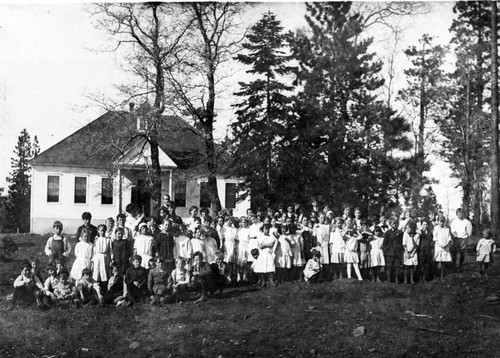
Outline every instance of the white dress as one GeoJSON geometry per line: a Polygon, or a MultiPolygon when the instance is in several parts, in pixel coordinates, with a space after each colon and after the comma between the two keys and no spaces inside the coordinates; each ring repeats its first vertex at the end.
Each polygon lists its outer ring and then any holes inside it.
{"type": "Polygon", "coordinates": [[[292,243],[291,247],[293,260],[291,264],[295,267],[300,267],[304,265],[305,265],[305,263],[303,251],[303,243],[302,232],[297,232],[296,234],[290,235],[290,240],[292,243]]]}
{"type": "Polygon", "coordinates": [[[329,264],[330,262],[329,246],[330,236],[330,225],[326,224],[319,224],[316,228],[316,235],[318,244],[321,248],[321,263],[324,264],[329,264]]]}
{"type": "Polygon", "coordinates": [[[418,249],[420,242],[420,236],[415,233],[413,237],[404,231],[402,244],[404,248],[406,245],[406,249],[404,252],[404,260],[403,264],[407,266],[414,266],[418,265],[418,249]]]}
{"type": "Polygon", "coordinates": [[[236,256],[235,251],[236,247],[235,242],[237,235],[238,229],[234,227],[227,226],[222,229],[222,236],[224,240],[223,253],[224,251],[224,261],[227,263],[236,263],[236,256]]]}
{"type": "MultiPolygon", "coordinates": [[[[275,266],[279,268],[291,268],[292,264],[292,250],[289,243],[290,237],[287,235],[281,235],[276,241],[274,248],[275,260],[275,266]]],[[[274,236],[273,233],[278,229],[273,227],[270,232],[270,235],[274,236]]]]}
{"type": "Polygon", "coordinates": [[[205,251],[204,258],[205,256],[205,261],[211,264],[215,262],[217,257],[216,258],[217,248],[217,243],[215,239],[211,237],[207,237],[204,241],[204,247],[205,251]]]}
{"type": "Polygon", "coordinates": [[[345,258],[346,244],[343,237],[342,233],[336,230],[330,234],[330,239],[329,244],[330,242],[331,255],[330,259],[331,263],[338,264],[345,262],[345,258]]]}
{"type": "Polygon", "coordinates": [[[477,262],[482,262],[489,263],[492,252],[493,247],[495,243],[492,239],[481,238],[478,243],[476,247],[477,255],[477,262]]]}
{"type": "Polygon", "coordinates": [[[380,237],[374,236],[374,238],[371,242],[371,267],[385,266],[385,261],[384,254],[382,249],[384,240],[383,236],[380,237]]]}
{"type": "Polygon", "coordinates": [[[348,239],[346,243],[345,259],[346,263],[359,263],[359,256],[357,251],[358,247],[358,241],[356,236],[348,236],[348,239]]]}
{"type": "Polygon", "coordinates": [[[204,258],[206,258],[205,242],[202,240],[194,237],[191,239],[192,255],[197,252],[201,252],[202,253],[204,258]]]}
{"type": "Polygon", "coordinates": [[[82,241],[79,241],[75,247],[75,253],[76,259],[73,264],[70,274],[70,277],[75,280],[78,280],[82,278],[82,273],[83,269],[88,268],[86,269],[91,269],[93,249],[93,245],[94,244],[82,241]]]}
{"type": "Polygon", "coordinates": [[[257,239],[258,245],[265,245],[268,247],[260,248],[259,256],[255,262],[255,273],[275,273],[275,267],[273,251],[274,246],[276,242],[276,238],[272,235],[264,235],[262,232],[257,239]]]}
{"type": "Polygon", "coordinates": [[[108,281],[108,271],[110,252],[110,246],[111,240],[106,237],[97,237],[94,243],[93,256],[92,260],[93,262],[93,279],[97,281],[108,281]]]}
{"type": "Polygon", "coordinates": [[[434,249],[434,260],[437,262],[451,262],[452,260],[450,252],[450,246],[452,241],[450,232],[449,228],[445,227],[435,226],[433,234],[433,241],[435,242],[434,249]]]}
{"type": "Polygon", "coordinates": [[[252,224],[249,229],[249,241],[247,247],[247,262],[253,262],[254,260],[252,255],[251,254],[251,250],[258,248],[258,244],[257,239],[261,234],[260,227],[261,229],[262,223],[258,223],[256,224],[252,224]]]}
{"type": "Polygon", "coordinates": [[[181,257],[187,260],[190,259],[193,252],[191,243],[190,239],[186,236],[182,235],[180,235],[174,238],[174,257],[177,258],[181,257]]]}
{"type": "Polygon", "coordinates": [[[152,247],[153,237],[148,235],[140,234],[136,236],[134,243],[134,248],[137,254],[142,257],[141,266],[147,269],[149,261],[152,257],[152,247]]]}
{"type": "Polygon", "coordinates": [[[237,230],[237,234],[236,239],[238,240],[238,244],[236,261],[237,265],[242,266],[246,264],[247,263],[248,251],[249,235],[250,231],[249,228],[240,228],[237,230]]]}

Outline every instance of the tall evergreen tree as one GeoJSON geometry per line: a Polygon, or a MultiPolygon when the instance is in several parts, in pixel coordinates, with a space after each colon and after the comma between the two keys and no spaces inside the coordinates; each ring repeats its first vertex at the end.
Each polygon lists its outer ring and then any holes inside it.
{"type": "Polygon", "coordinates": [[[374,206],[387,205],[391,199],[388,193],[395,181],[396,162],[390,151],[409,146],[404,134],[409,129],[405,120],[395,115],[393,110],[375,97],[375,91],[384,84],[379,74],[383,63],[375,60],[374,54],[367,52],[373,39],[362,36],[362,17],[358,14],[350,14],[351,2],[332,3],[308,3],[306,19],[312,31],[311,37],[300,31],[294,35],[292,43],[293,53],[299,63],[296,79],[303,89],[297,96],[298,118],[294,125],[296,136],[288,141],[292,152],[300,150],[303,154],[297,169],[303,176],[297,175],[289,191],[306,189],[308,195],[322,198],[334,207],[340,207],[343,203],[360,204],[367,210],[380,210],[374,206]]]}
{"type": "Polygon", "coordinates": [[[410,180],[406,189],[410,191],[413,205],[418,209],[421,205],[420,195],[424,185],[429,182],[423,173],[430,169],[428,158],[430,145],[432,140],[429,136],[429,124],[441,117],[442,113],[441,103],[443,98],[443,90],[444,72],[442,68],[446,52],[446,48],[440,45],[434,45],[434,39],[425,33],[419,41],[419,46],[411,46],[405,52],[412,65],[404,71],[409,85],[400,91],[399,95],[403,101],[416,111],[418,119],[413,120],[415,135],[413,157],[414,164],[410,169],[410,180]]]}
{"type": "Polygon", "coordinates": [[[284,137],[288,121],[291,114],[290,99],[286,94],[294,88],[284,83],[283,76],[291,73],[291,68],[287,65],[289,58],[285,51],[286,42],[282,27],[275,14],[268,12],[252,27],[246,37],[247,41],[242,46],[247,52],[240,54],[236,57],[240,62],[251,67],[247,72],[255,77],[249,82],[239,82],[240,89],[235,95],[243,97],[243,101],[235,105],[237,118],[236,122],[232,126],[234,137],[233,143],[236,149],[234,156],[237,173],[247,179],[247,187],[251,192],[252,202],[259,205],[275,201],[277,194],[276,172],[279,165],[279,148],[284,137]]]}
{"type": "Polygon", "coordinates": [[[37,137],[35,136],[33,144],[26,129],[22,129],[16,146],[14,150],[14,156],[11,160],[11,164],[12,170],[7,180],[10,184],[8,189],[7,206],[8,225],[22,232],[29,232],[30,224],[30,198],[31,188],[30,173],[31,169],[28,163],[29,160],[38,154],[39,150],[37,137]]]}
{"type": "Polygon", "coordinates": [[[475,227],[479,226],[481,218],[483,195],[486,185],[485,179],[489,170],[487,163],[490,156],[490,145],[491,122],[488,115],[485,111],[486,84],[488,80],[485,65],[490,62],[489,47],[491,23],[490,4],[486,2],[472,1],[470,2],[458,2],[454,7],[454,12],[458,14],[450,29],[453,35],[452,42],[455,54],[455,71],[451,73],[446,93],[447,98],[446,105],[447,115],[436,121],[444,138],[441,154],[449,163],[454,175],[458,180],[463,193],[462,205],[467,216],[472,210],[475,227]]]}

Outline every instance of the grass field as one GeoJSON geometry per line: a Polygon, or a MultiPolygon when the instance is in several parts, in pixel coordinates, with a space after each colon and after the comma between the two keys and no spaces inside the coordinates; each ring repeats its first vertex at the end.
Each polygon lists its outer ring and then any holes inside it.
{"type": "Polygon", "coordinates": [[[0,262],[0,357],[271,357],[500,357],[500,301],[496,297],[500,284],[499,267],[493,267],[493,275],[487,280],[479,279],[474,264],[468,264],[464,273],[448,275],[445,279],[425,284],[410,285],[380,284],[342,280],[313,285],[295,282],[286,283],[275,288],[256,289],[252,287],[231,288],[220,298],[201,303],[190,302],[161,306],[137,305],[130,308],[116,308],[112,306],[40,311],[33,307],[13,309],[11,302],[5,300],[22,259],[37,256],[45,260],[41,254],[46,238],[35,235],[14,235],[19,248],[10,262],[0,262]],[[356,328],[361,334],[355,337],[356,328]]]}

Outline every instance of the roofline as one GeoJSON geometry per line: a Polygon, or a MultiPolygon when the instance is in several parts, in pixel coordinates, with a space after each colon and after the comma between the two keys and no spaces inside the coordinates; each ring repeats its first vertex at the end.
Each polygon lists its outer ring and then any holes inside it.
{"type": "Polygon", "coordinates": [[[95,119],[91,121],[85,125],[68,136],[65,137],[50,147],[46,149],[35,157],[27,161],[30,165],[30,162],[36,159],[41,155],[50,150],[54,147],[58,145],[62,142],[73,136],[84,129],[85,128],[90,125],[95,121],[108,114],[109,113],[113,114],[112,115],[111,119],[116,117],[119,113],[125,113],[122,111],[123,112],[117,111],[109,111],[109,110],[104,113],[95,119]]]}

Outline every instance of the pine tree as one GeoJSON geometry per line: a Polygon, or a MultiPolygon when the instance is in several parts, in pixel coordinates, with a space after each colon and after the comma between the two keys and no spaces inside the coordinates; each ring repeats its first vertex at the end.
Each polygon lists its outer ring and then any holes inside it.
{"type": "Polygon", "coordinates": [[[252,67],[246,72],[253,75],[254,79],[247,83],[239,81],[240,89],[235,95],[244,98],[242,102],[235,104],[237,119],[232,126],[234,137],[233,143],[237,149],[234,154],[237,173],[247,179],[247,186],[252,194],[252,201],[258,205],[275,201],[278,189],[276,185],[275,174],[279,165],[279,148],[284,137],[291,111],[289,98],[286,94],[294,88],[283,82],[283,76],[291,73],[291,67],[287,66],[290,57],[285,54],[285,35],[278,19],[275,14],[268,12],[250,30],[246,37],[247,41],[242,45],[247,54],[239,54],[236,58],[242,63],[252,67]]]}
{"type": "Polygon", "coordinates": [[[414,165],[411,169],[411,178],[406,187],[411,193],[412,201],[415,206],[420,207],[420,194],[425,184],[429,182],[423,173],[430,169],[428,158],[431,139],[429,136],[429,124],[438,119],[442,114],[441,104],[443,98],[443,90],[444,72],[442,68],[446,51],[445,47],[433,44],[434,39],[425,33],[419,41],[419,46],[411,46],[405,52],[412,66],[404,71],[409,85],[399,92],[400,98],[418,112],[418,120],[414,119],[415,135],[413,158],[414,156],[414,165]]]}
{"type": "MultiPolygon", "coordinates": [[[[395,169],[396,161],[391,154],[393,149],[407,147],[408,143],[403,134],[408,128],[407,122],[376,97],[375,92],[384,84],[379,75],[382,65],[368,49],[373,39],[362,36],[362,17],[358,14],[350,14],[351,2],[332,3],[308,3],[306,19],[312,30],[312,37],[300,32],[295,34],[292,43],[293,53],[299,63],[297,74],[298,84],[304,88],[297,96],[298,118],[295,124],[295,138],[289,140],[291,152],[301,151],[304,157],[299,166],[304,178],[294,181],[293,185],[302,185],[297,191],[307,187],[307,195],[328,201],[334,208],[346,203],[360,205],[366,210],[380,210],[374,207],[387,204],[390,199],[388,193],[395,181],[395,169]]],[[[293,179],[302,177],[296,174],[293,179]]]]}
{"type": "Polygon", "coordinates": [[[455,54],[455,71],[451,73],[446,93],[447,98],[446,105],[447,115],[436,121],[444,138],[441,153],[444,159],[448,161],[453,172],[453,176],[457,178],[463,193],[462,204],[467,217],[473,208],[474,215],[473,220],[476,228],[480,225],[483,192],[486,190],[486,179],[489,169],[487,163],[490,156],[491,122],[488,115],[485,111],[485,98],[487,78],[485,67],[489,61],[489,44],[491,23],[490,6],[489,2],[459,2],[453,7],[458,16],[453,22],[451,29],[453,35],[452,42],[455,54]]]}
{"type": "Polygon", "coordinates": [[[8,189],[7,210],[8,225],[22,232],[29,232],[30,224],[30,196],[31,190],[30,173],[31,169],[29,166],[28,161],[39,153],[38,139],[35,136],[33,145],[28,131],[24,128],[18,138],[18,142],[14,150],[14,156],[11,160],[12,171],[7,179],[10,184],[8,189]]]}

